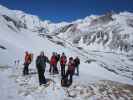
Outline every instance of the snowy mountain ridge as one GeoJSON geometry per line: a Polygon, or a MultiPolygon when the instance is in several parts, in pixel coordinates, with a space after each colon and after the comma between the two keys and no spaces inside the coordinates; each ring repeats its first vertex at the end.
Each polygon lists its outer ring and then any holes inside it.
{"type": "MultiPolygon", "coordinates": [[[[0,96],[2,100],[45,100],[84,100],[132,100],[133,98],[133,55],[118,54],[115,50],[121,49],[126,52],[125,46],[128,47],[127,51],[132,50],[130,46],[132,45],[132,13],[124,12],[119,14],[111,13],[101,16],[97,16],[93,15],[70,23],[65,22],[57,23],[53,23],[49,21],[42,21],[36,16],[30,15],[25,13],[21,11],[13,10],[0,6],[0,81],[1,79],[0,88],[0,96]],[[38,82],[38,78],[35,61],[37,57],[40,53],[40,51],[44,51],[45,55],[50,59],[53,51],[61,54],[64,51],[68,59],[72,56],[74,59],[77,55],[81,61],[79,69],[81,75],[73,77],[73,84],[69,88],[65,88],[60,85],[61,78],[60,74],[53,76],[49,73],[49,69],[50,65],[48,63],[46,67],[45,75],[47,79],[51,80],[51,84],[47,87],[43,86],[39,86],[38,82]],[[28,51],[34,54],[33,61],[29,67],[29,76],[22,76],[23,67],[24,59],[24,51],[28,51]],[[107,47],[110,51],[112,48],[115,52],[106,52],[107,47]],[[16,64],[15,61],[19,60],[20,62],[16,64]]],[[[60,65],[58,62],[59,74],[60,72],[60,65]]]]}
{"type": "Polygon", "coordinates": [[[133,23],[132,25],[133,19],[133,13],[125,12],[120,13],[118,14],[111,12],[104,14],[106,15],[98,16],[93,15],[86,17],[87,18],[77,20],[70,23],[66,22],[56,23],[52,23],[51,21],[45,20],[44,21],[40,20],[38,16],[36,16],[24,13],[23,11],[13,10],[9,10],[8,8],[4,7],[1,4],[0,9],[0,14],[8,23],[7,25],[15,31],[16,31],[22,28],[27,29],[31,31],[45,34],[50,35],[55,35],[63,39],[65,39],[67,40],[78,47],[84,48],[85,49],[89,49],[96,50],[100,48],[100,50],[109,50],[118,51],[131,52],[133,48],[132,49],[133,45],[133,23]],[[13,25],[10,24],[13,23],[13,25]]]}
{"type": "Polygon", "coordinates": [[[132,25],[133,15],[132,13],[124,12],[123,13],[117,14],[108,13],[108,14],[101,16],[100,16],[95,19],[93,19],[87,22],[79,23],[74,24],[69,27],[67,25],[66,30],[64,27],[60,32],[59,30],[59,37],[66,39],[68,39],[74,44],[75,44],[80,47],[95,50],[99,50],[100,47],[103,51],[107,49],[118,51],[122,51],[127,52],[132,51],[133,39],[133,29],[132,25]],[[65,31],[63,30],[65,29],[65,31]]]}
{"type": "Polygon", "coordinates": [[[67,24],[66,22],[62,22],[58,24],[55,24],[51,22],[48,20],[43,21],[37,16],[29,14],[26,14],[25,12],[17,10],[11,10],[1,5],[0,8],[0,13],[1,15],[5,15],[17,22],[22,25],[24,26],[22,28],[28,29],[32,31],[38,32],[42,32],[44,33],[49,32],[53,29],[57,28],[66,24],[67,24]]]}

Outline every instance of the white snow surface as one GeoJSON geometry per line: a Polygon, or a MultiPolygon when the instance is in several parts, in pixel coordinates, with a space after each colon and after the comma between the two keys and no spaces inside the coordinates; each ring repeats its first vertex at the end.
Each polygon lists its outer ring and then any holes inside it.
{"type": "MultiPolygon", "coordinates": [[[[46,36],[40,36],[38,32],[32,32],[35,28],[44,26],[48,28],[49,32],[52,32],[63,26],[68,25],[68,23],[66,22],[55,24],[45,20],[45,24],[36,16],[31,15],[27,15],[23,12],[19,11],[13,11],[6,8],[0,5],[0,46],[7,48],[5,49],[0,48],[0,82],[1,80],[0,87],[0,94],[1,100],[56,100],[66,100],[67,96],[64,88],[60,87],[60,75],[58,75],[54,78],[48,74],[49,65],[47,63],[47,69],[45,73],[46,77],[55,81],[55,84],[51,83],[47,88],[38,86],[38,79],[37,74],[30,75],[26,77],[22,76],[22,72],[24,57],[24,52],[27,51],[34,53],[34,59],[30,67],[31,71],[36,72],[35,59],[39,55],[40,51],[44,51],[46,56],[51,57],[52,52],[60,53],[65,52],[68,57],[72,56],[73,57],[79,56],[81,60],[80,69],[80,77],[74,76],[74,84],[85,84],[94,83],[100,80],[109,80],[126,84],[133,85],[133,64],[132,60],[129,60],[133,57],[131,55],[130,58],[126,55],[114,52],[104,52],[104,48],[101,46],[97,47],[95,51],[90,49],[84,44],[81,42],[84,40],[81,40],[79,45],[83,45],[81,46],[85,49],[79,49],[69,41],[59,36],[51,36],[51,39],[46,36]],[[21,18],[21,23],[26,24],[27,28],[19,27],[11,21],[8,21],[2,16],[5,15],[13,19],[17,23],[19,23],[21,18]],[[15,60],[20,60],[19,66],[15,66],[14,63],[15,60]],[[99,51],[99,47],[101,47],[103,51],[99,51]],[[58,44],[62,42],[63,46],[58,44]],[[86,61],[90,61],[89,63],[85,63],[86,61]],[[53,85],[55,85],[55,89],[53,89],[53,85]]],[[[83,24],[80,24],[77,26],[83,29],[89,25],[91,20],[97,18],[97,16],[91,16],[90,19],[86,17],[83,24]]],[[[81,22],[80,20],[79,21],[75,21],[72,23],[77,23],[81,22]]],[[[83,98],[81,97],[75,99],[80,100],[83,98]]],[[[91,100],[96,100],[94,96],[91,100]]],[[[126,14],[126,12],[122,14],[122,16],[126,14]]],[[[121,21],[124,25],[126,23],[121,21]]],[[[133,32],[132,30],[130,27],[130,31],[133,32]]],[[[58,67],[60,69],[59,64],[58,67]]],[[[116,100],[118,99],[113,99],[116,100]]]]}

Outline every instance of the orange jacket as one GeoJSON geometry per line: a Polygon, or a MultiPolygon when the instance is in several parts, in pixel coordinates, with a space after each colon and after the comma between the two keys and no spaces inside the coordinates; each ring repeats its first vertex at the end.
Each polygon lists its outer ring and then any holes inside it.
{"type": "Polygon", "coordinates": [[[31,59],[30,54],[26,54],[25,57],[25,63],[29,63],[30,64],[31,63],[31,59]]]}

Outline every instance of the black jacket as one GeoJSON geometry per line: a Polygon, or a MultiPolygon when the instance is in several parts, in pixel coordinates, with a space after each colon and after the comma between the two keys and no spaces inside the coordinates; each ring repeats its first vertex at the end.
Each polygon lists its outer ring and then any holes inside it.
{"type": "Polygon", "coordinates": [[[77,58],[75,60],[74,58],[74,63],[76,67],[80,64],[80,60],[81,59],[77,58]]]}
{"type": "Polygon", "coordinates": [[[38,56],[36,60],[36,66],[38,70],[44,70],[45,71],[46,66],[46,62],[49,63],[48,57],[44,56],[38,56]]]}

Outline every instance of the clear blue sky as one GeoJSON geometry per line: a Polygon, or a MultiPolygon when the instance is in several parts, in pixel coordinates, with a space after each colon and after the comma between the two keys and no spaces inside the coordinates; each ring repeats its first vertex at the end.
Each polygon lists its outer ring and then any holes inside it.
{"type": "Polygon", "coordinates": [[[0,0],[0,4],[9,8],[12,9],[22,10],[28,13],[33,14],[38,16],[42,19],[46,19],[50,20],[54,22],[67,21],[72,21],[81,18],[83,18],[91,14],[102,14],[108,11],[112,10],[117,12],[124,11],[128,11],[133,12],[133,0],[0,0]]]}

